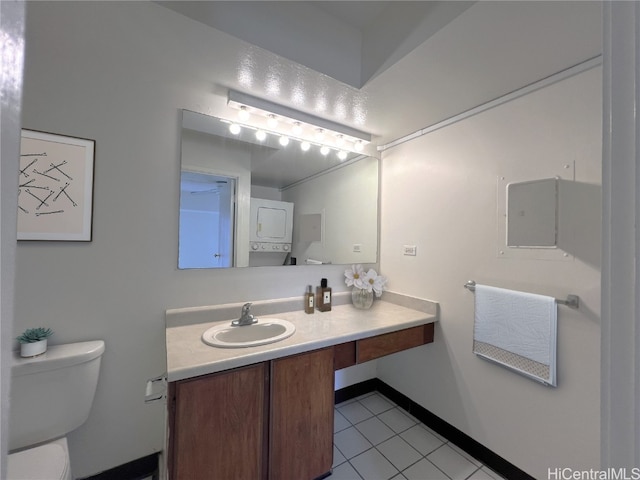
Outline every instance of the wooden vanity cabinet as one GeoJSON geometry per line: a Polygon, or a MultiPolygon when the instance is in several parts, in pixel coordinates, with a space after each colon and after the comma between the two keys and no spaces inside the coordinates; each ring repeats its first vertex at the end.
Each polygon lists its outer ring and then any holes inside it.
{"type": "Polygon", "coordinates": [[[362,363],[405,350],[433,342],[434,338],[434,323],[427,324],[366,338],[340,344],[334,345],[334,370],[338,370],[362,363]]]}
{"type": "Polygon", "coordinates": [[[169,480],[312,480],[330,473],[333,460],[334,371],[406,349],[433,342],[434,327],[431,323],[257,364],[170,383],[169,390],[169,480]]]}
{"type": "Polygon", "coordinates": [[[333,462],[334,371],[333,366],[333,347],[278,359],[271,362],[271,399],[270,418],[271,428],[269,465],[270,479],[277,480],[293,480],[314,479],[329,473],[333,462]]]}
{"type": "Polygon", "coordinates": [[[267,410],[268,404],[268,363],[263,363],[177,382],[170,384],[170,438],[169,475],[172,480],[251,480],[266,479],[267,457],[266,450],[268,434],[267,410]]]}
{"type": "Polygon", "coordinates": [[[173,480],[311,480],[329,473],[332,465],[333,447],[333,393],[334,387],[333,348],[318,350],[245,367],[172,383],[170,391],[169,477],[173,480]]]}
{"type": "Polygon", "coordinates": [[[363,363],[378,358],[429,343],[433,343],[434,333],[434,324],[431,323],[410,328],[363,339],[357,341],[356,356],[356,363],[363,363]]]}

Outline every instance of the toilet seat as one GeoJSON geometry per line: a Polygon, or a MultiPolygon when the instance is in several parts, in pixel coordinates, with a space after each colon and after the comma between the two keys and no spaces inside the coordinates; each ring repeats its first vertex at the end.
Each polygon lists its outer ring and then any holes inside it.
{"type": "Polygon", "coordinates": [[[56,441],[8,455],[7,472],[7,480],[70,480],[69,457],[65,438],[56,441]]]}

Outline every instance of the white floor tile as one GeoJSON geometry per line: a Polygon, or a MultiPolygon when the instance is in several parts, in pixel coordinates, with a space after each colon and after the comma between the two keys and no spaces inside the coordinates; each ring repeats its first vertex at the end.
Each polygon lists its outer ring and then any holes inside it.
{"type": "Polygon", "coordinates": [[[359,402],[354,402],[343,406],[342,405],[338,407],[338,411],[349,421],[353,424],[355,424],[372,417],[374,415],[359,402]]]}
{"type": "Polygon", "coordinates": [[[349,459],[359,454],[372,447],[372,444],[354,427],[350,427],[334,435],[334,444],[347,459],[349,459]]]}
{"type": "Polygon", "coordinates": [[[390,409],[396,405],[379,394],[376,393],[365,398],[359,400],[364,406],[374,414],[377,415],[390,409]]]}
{"type": "Polygon", "coordinates": [[[420,425],[416,425],[400,434],[401,437],[414,448],[419,451],[422,455],[426,455],[443,445],[443,442],[437,438],[420,425]]]}
{"type": "Polygon", "coordinates": [[[507,480],[503,477],[486,466],[483,466],[481,470],[487,475],[491,478],[497,480],[507,480]]]}
{"type": "Polygon", "coordinates": [[[360,401],[365,398],[367,398],[374,395],[380,395],[378,392],[374,391],[372,391],[356,397],[356,400],[360,401]]]}
{"type": "Polygon", "coordinates": [[[423,424],[417,419],[377,392],[372,392],[336,405],[334,420],[334,455],[332,480],[506,480],[452,443],[423,424]]]}
{"type": "Polygon", "coordinates": [[[399,408],[394,408],[378,415],[378,417],[393,430],[397,433],[399,433],[406,430],[417,423],[413,418],[407,415],[399,408]]]}
{"type": "Polygon", "coordinates": [[[449,480],[447,476],[434,465],[426,459],[424,459],[402,472],[405,477],[409,480],[449,480]]]}
{"type": "Polygon", "coordinates": [[[495,478],[488,473],[489,472],[481,468],[477,470],[474,474],[469,477],[468,480],[495,480],[495,478]]]}
{"type": "Polygon", "coordinates": [[[407,443],[400,436],[395,436],[377,446],[377,448],[397,469],[401,471],[420,460],[423,456],[421,454],[407,443]]]}
{"type": "MultiPolygon", "coordinates": [[[[420,422],[420,421],[416,419],[418,423],[420,423],[422,427],[428,431],[433,435],[444,443],[447,443],[448,439],[437,433],[433,430],[420,422]]],[[[413,418],[415,417],[410,417],[413,418]]]]}
{"type": "Polygon", "coordinates": [[[351,426],[351,423],[336,409],[334,412],[334,433],[345,429],[351,426]]]}
{"type": "Polygon", "coordinates": [[[464,457],[472,463],[478,467],[482,466],[482,463],[478,460],[473,457],[456,445],[450,442],[447,444],[458,453],[464,457]]]}
{"type": "Polygon", "coordinates": [[[393,431],[376,417],[373,417],[357,424],[356,428],[374,445],[376,445],[390,438],[396,434],[393,431]]]}
{"type": "Polygon", "coordinates": [[[457,452],[448,445],[444,445],[427,456],[427,459],[437,466],[441,470],[453,480],[463,480],[469,477],[478,467],[457,452]]]}
{"type": "Polygon", "coordinates": [[[351,464],[363,478],[365,480],[387,480],[399,473],[397,469],[376,449],[371,449],[349,460],[351,464]]]}
{"type": "Polygon", "coordinates": [[[333,451],[333,462],[332,467],[334,468],[343,463],[347,460],[346,459],[334,444],[333,451]]]}
{"type": "Polygon", "coordinates": [[[329,478],[332,480],[362,480],[362,478],[356,471],[349,463],[344,463],[339,466],[333,470],[332,474],[329,478]]]}

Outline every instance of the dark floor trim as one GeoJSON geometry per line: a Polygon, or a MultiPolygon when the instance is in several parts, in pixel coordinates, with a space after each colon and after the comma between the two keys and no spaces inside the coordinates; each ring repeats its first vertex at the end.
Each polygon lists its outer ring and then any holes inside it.
{"type": "Polygon", "coordinates": [[[159,479],[159,469],[158,462],[159,454],[156,453],[151,455],[135,460],[111,469],[89,477],[85,477],[77,480],[139,480],[151,477],[155,480],[159,479]]]}
{"type": "Polygon", "coordinates": [[[337,404],[342,402],[359,396],[376,390],[378,385],[379,380],[376,378],[374,378],[340,389],[334,392],[335,403],[337,404]]]}
{"type": "Polygon", "coordinates": [[[379,379],[375,378],[352,386],[341,389],[335,392],[336,404],[372,391],[377,391],[391,400],[437,433],[445,438],[488,467],[507,479],[530,480],[536,479],[523,471],[450,424],[379,379]]]}

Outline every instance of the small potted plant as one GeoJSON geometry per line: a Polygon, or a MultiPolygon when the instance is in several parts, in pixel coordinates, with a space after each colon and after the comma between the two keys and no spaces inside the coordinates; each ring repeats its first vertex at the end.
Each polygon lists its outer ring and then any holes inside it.
{"type": "Polygon", "coordinates": [[[37,328],[31,328],[24,331],[17,339],[21,347],[21,357],[33,357],[41,354],[45,352],[47,348],[47,340],[53,333],[52,329],[39,327],[37,328]]]}

